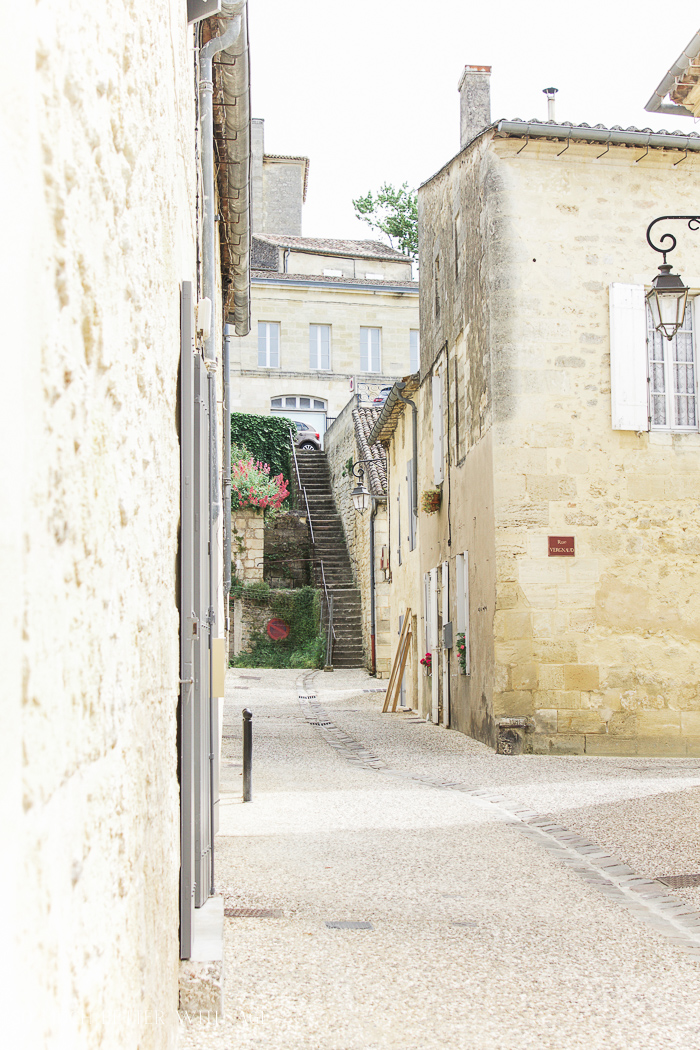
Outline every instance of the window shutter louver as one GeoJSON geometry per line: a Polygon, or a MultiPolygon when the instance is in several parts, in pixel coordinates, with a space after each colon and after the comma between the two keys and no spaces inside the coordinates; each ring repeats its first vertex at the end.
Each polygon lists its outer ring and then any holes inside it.
{"type": "Polygon", "coordinates": [[[269,367],[279,367],[279,326],[276,322],[269,325],[269,367]]]}
{"type": "Polygon", "coordinates": [[[316,369],[319,367],[318,362],[318,328],[314,325],[309,325],[309,365],[310,369],[316,369]]]}
{"type": "Polygon", "coordinates": [[[360,328],[360,369],[363,371],[369,371],[369,338],[370,330],[367,328],[360,328]]]}
{"type": "Polygon", "coordinates": [[[646,312],[644,286],[618,283],[610,285],[610,349],[612,430],[648,431],[649,427],[647,351],[646,332],[646,312]]]}
{"type": "Polygon", "coordinates": [[[330,326],[321,326],[319,330],[320,334],[320,359],[318,367],[325,370],[330,368],[330,326]]]}

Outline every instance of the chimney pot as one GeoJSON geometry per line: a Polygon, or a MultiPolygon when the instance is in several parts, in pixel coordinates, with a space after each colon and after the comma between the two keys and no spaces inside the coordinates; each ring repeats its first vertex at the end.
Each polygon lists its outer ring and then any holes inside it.
{"type": "Polygon", "coordinates": [[[491,123],[490,104],[490,84],[491,66],[483,65],[466,65],[458,85],[460,97],[460,149],[464,148],[476,135],[491,123]]]}

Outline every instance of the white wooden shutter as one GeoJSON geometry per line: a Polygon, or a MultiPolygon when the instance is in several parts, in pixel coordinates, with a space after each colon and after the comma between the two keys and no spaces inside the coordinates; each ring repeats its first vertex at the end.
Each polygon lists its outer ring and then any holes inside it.
{"type": "Polygon", "coordinates": [[[275,368],[279,367],[279,353],[280,331],[280,327],[279,323],[270,323],[269,328],[270,347],[269,354],[269,363],[270,367],[275,368]]]}
{"type": "Polygon", "coordinates": [[[319,327],[316,325],[309,325],[309,365],[310,369],[317,369],[320,367],[319,360],[319,327]]]}
{"type": "Polygon", "coordinates": [[[432,415],[433,437],[433,463],[434,483],[438,485],[443,479],[443,416],[442,393],[442,376],[433,374],[432,381],[432,415]]]}
{"type": "Polygon", "coordinates": [[[369,343],[370,329],[361,326],[360,333],[360,369],[365,372],[370,371],[369,360],[369,343]]]}
{"type": "Polygon", "coordinates": [[[330,367],[330,326],[324,325],[319,327],[320,338],[319,361],[318,367],[327,371],[330,367]]]}
{"type": "Polygon", "coordinates": [[[646,335],[646,307],[643,285],[613,283],[610,287],[610,349],[612,429],[619,430],[648,431],[649,427],[647,346],[646,335]]]}

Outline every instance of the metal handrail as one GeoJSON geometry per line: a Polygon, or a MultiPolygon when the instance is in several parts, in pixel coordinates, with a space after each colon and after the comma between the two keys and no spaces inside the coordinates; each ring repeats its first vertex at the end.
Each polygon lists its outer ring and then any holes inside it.
{"type": "MultiPolygon", "coordinates": [[[[326,609],[328,610],[328,626],[326,660],[326,666],[332,666],[333,645],[336,638],[336,634],[333,623],[333,598],[329,594],[325,574],[323,560],[319,559],[321,570],[323,589],[326,609]]],[[[315,540],[312,521],[306,488],[301,483],[300,475],[293,432],[290,427],[290,439],[298,489],[303,495],[306,510],[312,548],[315,548],[315,540]]],[[[323,601],[321,605],[320,628],[323,629],[323,601]]]]}

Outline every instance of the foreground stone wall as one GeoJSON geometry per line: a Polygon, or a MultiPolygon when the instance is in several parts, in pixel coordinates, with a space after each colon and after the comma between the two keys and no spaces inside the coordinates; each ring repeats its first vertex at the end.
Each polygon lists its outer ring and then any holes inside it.
{"type": "Polygon", "coordinates": [[[0,564],[3,579],[0,822],[11,863],[3,863],[0,883],[7,910],[3,1028],[6,1043],[29,1050],[174,1046],[176,1035],[178,956],[178,789],[176,771],[176,716],[179,678],[176,591],[179,473],[177,418],[180,281],[195,279],[194,140],[191,37],[180,2],[44,0],[31,13],[3,5],[3,192],[0,196],[5,247],[1,255],[5,372],[12,393],[1,416],[3,445],[0,564]]]}

